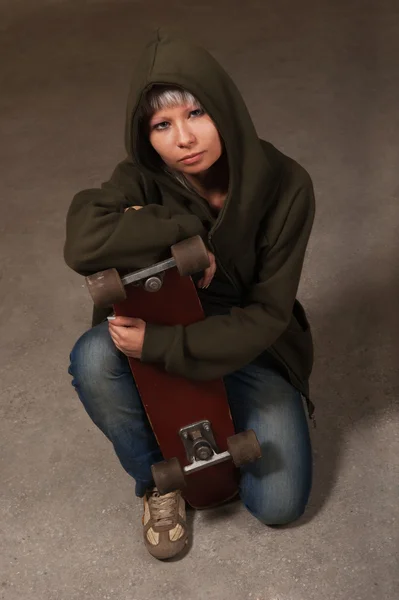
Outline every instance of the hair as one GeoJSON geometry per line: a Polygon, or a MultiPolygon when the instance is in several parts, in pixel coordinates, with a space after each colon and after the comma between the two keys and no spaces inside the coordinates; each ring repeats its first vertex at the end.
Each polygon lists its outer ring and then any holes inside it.
{"type": "MultiPolygon", "coordinates": [[[[149,121],[155,112],[164,109],[179,106],[186,104],[191,104],[203,108],[197,98],[188,91],[183,88],[177,86],[155,85],[145,94],[141,103],[140,112],[140,119],[148,136],[148,125],[149,121]]],[[[191,191],[195,191],[194,189],[183,174],[162,164],[162,169],[176,180],[183,186],[191,191]]]]}
{"type": "Polygon", "coordinates": [[[145,95],[144,99],[141,106],[142,110],[142,116],[145,118],[150,119],[154,113],[159,110],[179,106],[185,104],[192,104],[197,105],[202,108],[201,104],[193,94],[183,88],[175,86],[155,85],[145,95]]]}

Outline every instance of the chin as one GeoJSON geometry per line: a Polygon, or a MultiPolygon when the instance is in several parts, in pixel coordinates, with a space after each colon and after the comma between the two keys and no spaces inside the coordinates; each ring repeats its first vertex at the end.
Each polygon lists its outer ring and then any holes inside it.
{"type": "Polygon", "coordinates": [[[212,166],[216,161],[204,161],[204,164],[201,160],[201,164],[185,165],[184,166],[184,170],[183,168],[182,173],[186,173],[192,175],[198,175],[205,172],[211,168],[212,166]]]}
{"type": "Polygon", "coordinates": [[[196,165],[188,166],[187,164],[182,172],[183,174],[186,173],[192,175],[203,173],[209,169],[209,166],[202,166],[196,165]]]}

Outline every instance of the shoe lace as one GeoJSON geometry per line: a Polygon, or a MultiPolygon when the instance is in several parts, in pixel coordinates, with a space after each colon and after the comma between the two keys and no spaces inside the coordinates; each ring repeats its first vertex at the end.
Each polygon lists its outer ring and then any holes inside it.
{"type": "Polygon", "coordinates": [[[172,492],[161,496],[157,490],[155,489],[150,492],[149,501],[150,511],[155,525],[168,527],[174,524],[174,516],[176,504],[176,492],[172,492]]]}

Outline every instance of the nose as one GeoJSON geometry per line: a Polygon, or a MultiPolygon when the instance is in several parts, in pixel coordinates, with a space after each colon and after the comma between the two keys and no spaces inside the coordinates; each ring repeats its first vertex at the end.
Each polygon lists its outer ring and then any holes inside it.
{"type": "Polygon", "coordinates": [[[195,135],[191,130],[188,124],[182,124],[177,127],[176,136],[177,143],[178,147],[182,148],[191,146],[195,141],[195,135]]]}

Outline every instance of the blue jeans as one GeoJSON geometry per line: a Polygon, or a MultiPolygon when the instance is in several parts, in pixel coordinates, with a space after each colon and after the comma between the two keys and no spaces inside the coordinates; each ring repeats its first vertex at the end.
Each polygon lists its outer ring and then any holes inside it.
{"type": "MultiPolygon", "coordinates": [[[[272,363],[260,366],[251,364],[225,377],[225,385],[236,432],[254,428],[262,448],[262,459],[241,468],[240,497],[249,511],[262,522],[269,525],[286,524],[295,520],[303,513],[309,497],[312,475],[312,454],[306,415],[301,395],[283,376],[276,364],[272,363]]],[[[145,414],[126,356],[113,345],[106,321],[87,331],[77,342],[72,351],[69,372],[73,377],[73,384],[89,416],[112,443],[123,468],[136,480],[136,496],[143,496],[147,488],[152,485],[151,464],[164,460],[145,414]]]]}

